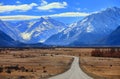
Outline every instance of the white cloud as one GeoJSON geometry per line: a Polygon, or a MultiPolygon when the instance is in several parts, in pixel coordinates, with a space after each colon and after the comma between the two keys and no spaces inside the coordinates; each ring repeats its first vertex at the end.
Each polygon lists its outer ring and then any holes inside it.
{"type": "MultiPolygon", "coordinates": [[[[55,9],[64,8],[68,5],[67,4],[66,2],[59,3],[61,2],[54,2],[47,4],[47,3],[44,5],[42,5],[36,8],[40,9],[38,10],[48,10],[55,9]]],[[[44,1],[46,0],[42,0],[44,1]]]]}
{"type": "Polygon", "coordinates": [[[0,19],[5,21],[8,20],[27,20],[40,18],[42,16],[37,16],[25,15],[15,15],[11,16],[0,16],[0,19]]]}
{"type": "Polygon", "coordinates": [[[22,3],[20,1],[16,1],[17,5],[18,4],[22,3]]]}
{"type": "Polygon", "coordinates": [[[11,11],[27,11],[33,8],[33,7],[36,7],[37,9],[39,9],[39,10],[48,10],[48,11],[52,11],[54,9],[66,8],[68,4],[66,2],[52,2],[52,3],[48,3],[46,0],[41,0],[41,4],[39,5],[35,3],[31,3],[31,4],[20,4],[21,3],[19,0],[18,1],[16,1],[17,5],[3,5],[2,3],[0,3],[0,13],[4,13],[4,12],[11,12],[11,11]],[[19,4],[19,5],[18,5],[19,4]]]}
{"type": "Polygon", "coordinates": [[[66,13],[61,13],[57,14],[49,15],[51,17],[79,17],[88,16],[89,14],[90,13],[77,12],[64,12],[66,13]]]}
{"type": "Polygon", "coordinates": [[[20,15],[6,16],[0,16],[0,19],[5,21],[12,20],[24,20],[37,19],[41,17],[84,17],[90,15],[89,13],[73,12],[65,12],[67,13],[62,13],[49,15],[33,16],[31,15],[20,15]]]}
{"type": "Polygon", "coordinates": [[[28,4],[16,5],[0,5],[0,13],[13,11],[17,10],[22,11],[26,11],[31,9],[35,6],[37,6],[37,4],[35,3],[30,3],[32,4],[28,4]]]}

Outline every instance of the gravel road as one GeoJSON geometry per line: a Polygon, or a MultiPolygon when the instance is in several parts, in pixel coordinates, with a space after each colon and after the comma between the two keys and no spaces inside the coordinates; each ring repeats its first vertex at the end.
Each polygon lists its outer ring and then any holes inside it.
{"type": "Polygon", "coordinates": [[[72,64],[70,69],[67,71],[59,75],[55,76],[54,76],[48,79],[93,79],[93,78],[84,73],[81,69],[79,65],[79,57],[74,57],[74,60],[72,64]]]}

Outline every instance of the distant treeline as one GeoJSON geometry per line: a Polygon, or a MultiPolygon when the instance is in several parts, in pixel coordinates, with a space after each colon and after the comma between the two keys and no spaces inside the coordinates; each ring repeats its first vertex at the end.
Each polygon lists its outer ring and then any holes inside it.
{"type": "Polygon", "coordinates": [[[97,48],[91,52],[91,55],[97,57],[107,57],[120,58],[120,48],[113,48],[103,49],[97,48]]]}

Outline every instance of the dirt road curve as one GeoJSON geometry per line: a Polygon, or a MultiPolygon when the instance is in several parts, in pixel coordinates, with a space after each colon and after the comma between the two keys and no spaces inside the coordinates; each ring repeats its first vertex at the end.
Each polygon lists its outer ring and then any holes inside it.
{"type": "Polygon", "coordinates": [[[74,57],[74,60],[72,64],[70,69],[64,73],[61,74],[50,78],[48,79],[94,79],[88,76],[88,75],[83,72],[79,66],[79,57],[74,57]]]}

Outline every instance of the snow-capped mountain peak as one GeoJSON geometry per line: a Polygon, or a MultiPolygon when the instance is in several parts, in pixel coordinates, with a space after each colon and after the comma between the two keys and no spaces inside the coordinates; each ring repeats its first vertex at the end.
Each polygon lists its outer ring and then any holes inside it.
{"type": "Polygon", "coordinates": [[[77,22],[70,25],[71,26],[61,32],[55,35],[54,35],[47,40],[46,43],[46,44],[61,45],[74,44],[78,43],[79,44],[95,44],[97,40],[99,40],[106,36],[107,35],[108,35],[120,25],[120,8],[115,7],[111,7],[113,8],[110,8],[100,11],[96,13],[90,14],[92,15],[87,16],[81,20],[77,22]],[[52,39],[55,39],[53,42],[52,39]]]}
{"type": "Polygon", "coordinates": [[[17,26],[17,30],[18,29],[20,33],[21,39],[22,42],[31,43],[35,43],[45,40],[51,36],[52,35],[62,31],[66,28],[66,25],[65,24],[55,20],[49,17],[40,17],[42,18],[30,21],[25,21],[24,23],[24,21],[19,23],[18,21],[18,25],[20,26],[17,26]]]}

